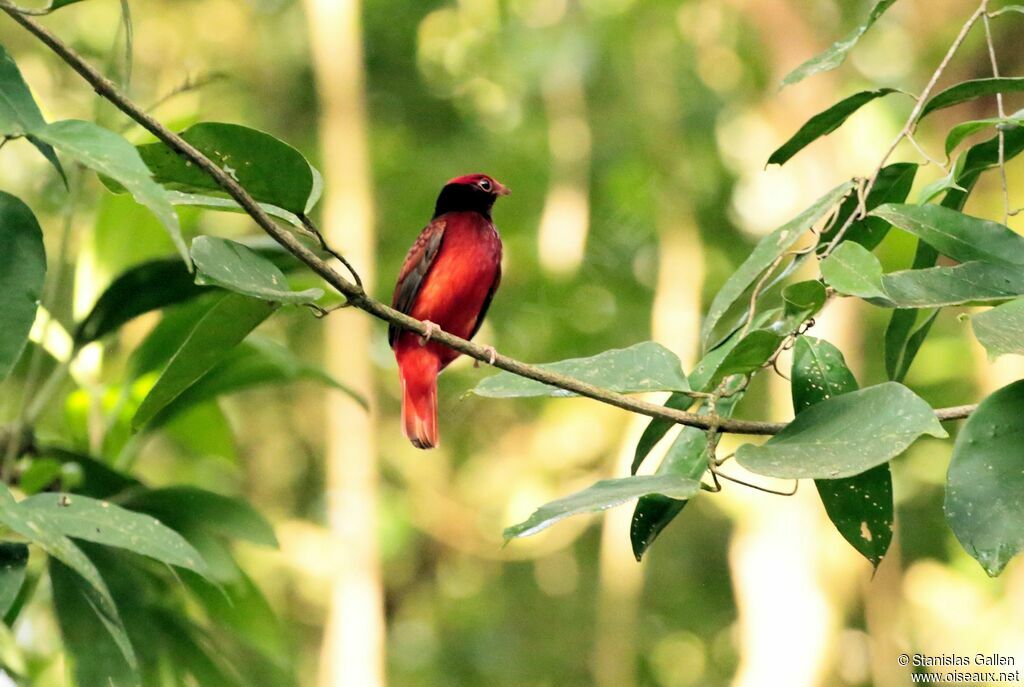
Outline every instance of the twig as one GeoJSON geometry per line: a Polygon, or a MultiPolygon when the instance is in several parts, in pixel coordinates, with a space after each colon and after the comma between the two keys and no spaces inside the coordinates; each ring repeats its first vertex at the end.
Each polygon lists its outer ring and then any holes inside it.
{"type": "MultiPolygon", "coordinates": [[[[204,171],[241,206],[250,217],[270,236],[344,296],[351,305],[400,328],[425,336],[428,331],[427,325],[368,296],[361,286],[346,279],[288,232],[279,227],[239,183],[193,146],[163,125],[129,99],[113,84],[50,31],[30,17],[26,16],[5,0],[0,0],[0,9],[35,36],[85,79],[97,93],[153,134],[178,154],[204,171]]],[[[760,435],[777,434],[787,423],[740,420],[703,416],[658,405],[611,391],[569,376],[500,355],[491,360],[493,350],[439,330],[433,330],[432,339],[470,357],[516,375],[556,387],[632,412],[706,430],[714,427],[719,432],[760,435]]],[[[968,417],[973,405],[936,411],[940,419],[948,420],[968,417]]]]}
{"type": "MultiPolygon", "coordinates": [[[[1005,133],[1002,127],[997,127],[998,135],[998,160],[1004,205],[1004,225],[1008,225],[1011,214],[1006,168],[1005,151],[1005,133]]],[[[987,46],[992,68],[993,77],[998,79],[1000,75],[990,25],[990,19],[987,11],[983,15],[983,21],[987,46]]],[[[1002,93],[997,93],[996,96],[998,116],[1005,121],[1006,116],[1004,108],[1002,93]]],[[[987,8],[987,0],[982,4],[987,8]]]]}
{"type": "Polygon", "coordinates": [[[306,231],[312,235],[318,242],[321,248],[340,262],[345,267],[352,277],[356,285],[361,289],[363,285],[361,278],[354,268],[345,257],[331,248],[326,239],[322,233],[311,219],[303,213],[298,216],[306,231]]]}
{"type": "Polygon", "coordinates": [[[985,15],[989,0],[982,0],[979,6],[964,24],[927,84],[918,97],[917,101],[903,127],[887,149],[875,171],[868,179],[860,195],[861,199],[858,208],[849,216],[821,256],[826,258],[838,245],[849,228],[854,222],[866,216],[866,200],[874,186],[881,171],[901,141],[906,137],[912,134],[916,126],[918,118],[934,88],[955,54],[978,19],[985,15]]]}

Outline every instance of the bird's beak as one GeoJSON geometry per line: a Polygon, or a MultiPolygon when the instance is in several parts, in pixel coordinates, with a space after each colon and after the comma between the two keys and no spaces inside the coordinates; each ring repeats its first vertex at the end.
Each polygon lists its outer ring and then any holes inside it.
{"type": "Polygon", "coordinates": [[[495,195],[500,196],[506,196],[511,194],[511,190],[507,187],[503,185],[496,181],[495,195]]]}

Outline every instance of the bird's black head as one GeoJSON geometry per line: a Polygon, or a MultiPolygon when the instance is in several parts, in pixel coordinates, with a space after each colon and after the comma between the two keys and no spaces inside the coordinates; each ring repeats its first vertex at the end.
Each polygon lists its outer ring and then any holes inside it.
{"type": "Polygon", "coordinates": [[[453,211],[476,211],[490,219],[491,209],[497,197],[510,194],[509,189],[489,176],[482,174],[472,174],[457,177],[448,181],[441,191],[435,206],[434,217],[453,211]]]}

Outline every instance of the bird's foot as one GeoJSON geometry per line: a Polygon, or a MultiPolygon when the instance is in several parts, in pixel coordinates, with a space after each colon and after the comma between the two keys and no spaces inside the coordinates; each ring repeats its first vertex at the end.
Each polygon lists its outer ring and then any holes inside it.
{"type": "Polygon", "coordinates": [[[441,330],[437,324],[425,319],[424,324],[426,328],[426,334],[419,339],[420,346],[425,346],[431,339],[433,335],[441,330]]]}
{"type": "MultiPolygon", "coordinates": [[[[488,363],[493,366],[495,362],[497,355],[496,349],[493,346],[485,345],[481,347],[486,351],[488,358],[488,363]]],[[[474,367],[478,368],[480,364],[480,360],[474,360],[474,367]]]]}

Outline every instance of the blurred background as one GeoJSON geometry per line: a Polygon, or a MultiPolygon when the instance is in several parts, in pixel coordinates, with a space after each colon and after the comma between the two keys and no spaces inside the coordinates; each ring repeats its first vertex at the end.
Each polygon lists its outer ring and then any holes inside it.
{"type": "MultiPolygon", "coordinates": [[[[324,173],[328,189],[317,220],[382,300],[387,300],[405,252],[430,215],[443,181],[462,173],[487,172],[514,189],[494,210],[505,244],[505,278],[478,340],[528,362],[583,356],[653,338],[694,366],[701,310],[756,241],[846,177],[871,174],[910,110],[910,99],[880,99],[785,166],[765,169],[765,161],[808,117],[854,91],[887,85],[918,92],[977,3],[964,0],[900,0],[866,36],[843,67],[779,91],[782,76],[864,19],[869,3],[818,0],[151,0],[132,3],[133,47],[129,93],[175,129],[200,121],[232,121],[268,131],[298,148],[324,173]]],[[[411,448],[400,432],[398,377],[382,323],[345,310],[321,322],[299,308],[273,319],[263,331],[368,395],[372,413],[313,384],[247,392],[219,403],[230,429],[163,434],[141,448],[137,471],[154,484],[193,483],[246,498],[275,523],[281,550],[242,546],[238,556],[281,618],[302,685],[515,686],[903,685],[909,681],[897,653],[1002,653],[1024,659],[1024,567],[1018,559],[993,581],[961,550],[942,519],[942,486],[951,444],[925,438],[893,464],[898,513],[895,545],[876,574],[834,531],[809,484],[789,499],[728,485],[723,494],[699,497],[665,532],[641,564],[631,557],[627,529],[631,507],[566,522],[502,548],[501,531],[542,503],[602,478],[624,475],[644,420],[580,399],[488,400],[466,394],[487,371],[461,359],[441,378],[441,448],[426,454],[411,448]]],[[[74,208],[42,158],[21,141],[4,150],[0,187],[27,199],[40,218],[52,254],[64,214],[71,222],[66,308],[81,314],[118,270],[171,250],[155,221],[125,198],[108,195],[94,177],[84,178],[74,208]]],[[[941,314],[906,382],[936,407],[971,402],[1024,373],[1019,360],[988,361],[954,308],[941,314]]],[[[146,139],[6,17],[0,39],[16,59],[48,119],[86,117],[146,139]]],[[[880,343],[889,313],[861,302],[834,301],[812,332],[840,346],[863,386],[885,379],[880,343]]],[[[93,61],[126,78],[119,2],[91,0],[58,12],[44,22],[93,61]]],[[[786,380],[762,373],[737,415],[784,420],[792,415],[786,380]]],[[[933,157],[941,157],[943,133],[956,121],[995,116],[995,100],[985,99],[937,113],[917,137],[933,157]]],[[[116,342],[87,356],[85,373],[101,390],[109,369],[156,321],[142,317],[116,342]]],[[[1009,14],[992,22],[1003,73],[1021,74],[1024,21],[1009,14]]],[[[945,75],[943,83],[990,75],[980,26],[945,75]]],[[[238,236],[257,232],[243,217],[191,211],[181,215],[189,231],[238,236]]],[[[1002,216],[998,176],[988,173],[966,207],[969,215],[1002,216]]],[[[894,231],[878,251],[888,269],[909,265],[914,242],[894,231]]],[[[933,163],[918,173],[917,189],[943,175],[933,163]]],[[[1023,177],[1019,160],[1009,167],[1011,191],[1023,177]]],[[[893,159],[924,160],[905,143],[893,159]]],[[[48,421],[71,424],[67,411],[48,421]]]]}

